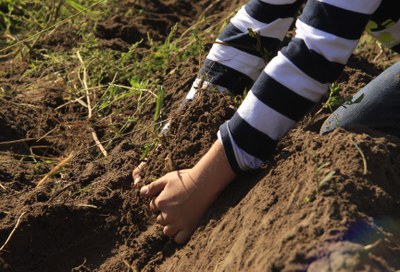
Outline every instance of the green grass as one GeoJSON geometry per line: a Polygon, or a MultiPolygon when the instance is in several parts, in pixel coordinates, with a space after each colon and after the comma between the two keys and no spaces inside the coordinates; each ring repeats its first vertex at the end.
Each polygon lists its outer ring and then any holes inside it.
{"type": "MultiPolygon", "coordinates": [[[[179,25],[174,25],[163,41],[154,41],[150,34],[124,51],[104,47],[96,34],[96,25],[120,8],[117,2],[101,0],[97,1],[81,0],[54,0],[50,1],[24,0],[15,1],[7,0],[0,0],[0,34],[4,38],[0,40],[0,62],[20,58],[29,63],[29,68],[22,74],[20,79],[29,78],[43,79],[55,75],[65,79],[68,93],[65,97],[65,103],[82,107],[91,113],[91,125],[97,129],[101,128],[100,139],[106,150],[110,150],[122,139],[138,134],[143,135],[143,158],[158,144],[158,133],[165,118],[164,101],[167,90],[164,84],[166,79],[174,74],[183,62],[202,58],[205,53],[204,45],[210,41],[210,33],[215,34],[222,28],[228,18],[217,24],[208,24],[208,18],[203,13],[198,21],[179,34],[179,25]],[[77,41],[72,46],[61,49],[39,46],[42,42],[58,32],[67,33],[75,37],[77,41]],[[152,114],[148,113],[151,108],[152,114]]],[[[131,18],[145,13],[145,6],[143,10],[128,9],[124,16],[131,18]]],[[[8,90],[0,89],[0,99],[13,95],[8,90]]],[[[82,111],[82,121],[89,117],[82,111]]]]}

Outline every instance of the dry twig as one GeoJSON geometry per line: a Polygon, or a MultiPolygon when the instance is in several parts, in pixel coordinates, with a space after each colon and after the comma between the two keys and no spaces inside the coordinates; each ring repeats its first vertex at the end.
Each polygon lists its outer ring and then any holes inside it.
{"type": "MultiPolygon", "coordinates": [[[[88,119],[90,120],[92,116],[92,110],[90,96],[89,90],[87,82],[87,72],[85,64],[78,50],[77,55],[79,60],[83,68],[83,75],[82,84],[85,90],[88,112],[88,119]]],[[[109,156],[106,150],[98,138],[97,134],[96,133],[92,127],[92,136],[96,144],[105,157],[109,156]]]]}
{"type": "Polygon", "coordinates": [[[42,178],[36,186],[36,188],[37,188],[43,184],[49,177],[58,171],[61,167],[67,163],[73,158],[74,154],[72,152],[71,154],[66,157],[66,158],[61,161],[47,174],[42,178]]]}
{"type": "Polygon", "coordinates": [[[19,216],[15,225],[13,229],[10,233],[8,237],[4,243],[0,248],[0,252],[2,251],[11,239],[11,238],[18,227],[22,218],[25,213],[26,212],[22,212],[20,216],[19,216]]]}
{"type": "Polygon", "coordinates": [[[18,143],[20,143],[32,141],[36,141],[39,139],[37,138],[24,138],[26,139],[21,139],[9,141],[0,142],[0,145],[8,145],[18,143]]]}
{"type": "Polygon", "coordinates": [[[363,152],[356,142],[355,142],[353,138],[352,141],[354,145],[359,152],[362,158],[363,164],[363,169],[364,167],[363,173],[364,175],[367,174],[367,162],[365,156],[363,152]]]}
{"type": "Polygon", "coordinates": [[[85,207],[89,208],[98,209],[98,207],[94,205],[89,204],[85,204],[81,203],[83,204],[76,204],[77,207],[85,207]]]}
{"type": "Polygon", "coordinates": [[[134,266],[129,264],[126,260],[123,260],[123,262],[125,265],[129,270],[127,271],[131,271],[134,272],[138,271],[134,266]]]}

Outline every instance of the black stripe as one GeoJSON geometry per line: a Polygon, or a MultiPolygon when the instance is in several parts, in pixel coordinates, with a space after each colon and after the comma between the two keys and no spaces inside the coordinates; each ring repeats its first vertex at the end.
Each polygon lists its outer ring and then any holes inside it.
{"type": "Polygon", "coordinates": [[[400,44],[397,45],[390,48],[392,49],[392,50],[400,54],[400,44]]]}
{"type": "Polygon", "coordinates": [[[294,17],[304,1],[297,1],[292,4],[274,5],[262,2],[258,0],[250,0],[245,6],[246,12],[253,18],[261,22],[268,24],[280,18],[285,18],[294,17]]]}
{"type": "Polygon", "coordinates": [[[302,71],[312,78],[322,83],[329,83],[334,81],[338,78],[344,67],[345,66],[339,63],[331,62],[326,59],[321,55],[314,51],[308,48],[304,41],[302,39],[294,38],[286,47],[281,50],[282,54],[284,55],[302,71]]]}
{"type": "Polygon", "coordinates": [[[376,11],[373,14],[370,19],[370,20],[374,22],[375,24],[374,28],[371,28],[370,31],[380,31],[385,29],[400,19],[400,13],[398,7],[398,1],[392,1],[388,0],[390,1],[382,1],[380,5],[376,11]]]}
{"type": "Polygon", "coordinates": [[[219,40],[223,41],[224,43],[237,49],[250,54],[264,59],[268,62],[274,56],[275,56],[281,44],[280,40],[275,38],[260,36],[255,37],[248,34],[242,32],[232,24],[229,24],[219,36],[219,40]]]}
{"type": "Polygon", "coordinates": [[[204,63],[199,73],[199,77],[209,82],[226,88],[235,95],[242,94],[245,90],[249,90],[254,81],[251,78],[244,74],[236,70],[214,61],[207,59],[205,59],[204,63]]]}
{"type": "Polygon", "coordinates": [[[242,119],[238,113],[235,113],[233,117],[229,120],[228,125],[232,136],[237,145],[243,150],[249,154],[261,160],[261,161],[265,161],[271,156],[275,149],[277,142],[272,139],[267,135],[256,129],[249,124],[243,119],[242,119]]]}
{"type": "Polygon", "coordinates": [[[264,72],[263,71],[252,87],[252,91],[257,98],[265,104],[278,112],[295,121],[299,121],[311,110],[315,103],[295,93],[278,82],[264,72]]]}
{"type": "Polygon", "coordinates": [[[306,24],[315,28],[335,35],[342,38],[354,40],[359,39],[369,19],[370,15],[363,14],[343,9],[324,3],[314,0],[309,0],[306,5],[300,18],[300,20],[306,24]]]}
{"type": "Polygon", "coordinates": [[[236,159],[230,139],[227,126],[227,122],[226,122],[221,125],[219,129],[221,134],[221,138],[224,149],[225,155],[226,155],[231,167],[234,171],[234,172],[239,175],[245,171],[242,171],[237,163],[236,159]]]}

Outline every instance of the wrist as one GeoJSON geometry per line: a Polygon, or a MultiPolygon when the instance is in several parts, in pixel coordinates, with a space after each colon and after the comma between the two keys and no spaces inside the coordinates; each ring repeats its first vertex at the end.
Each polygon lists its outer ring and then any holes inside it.
{"type": "Polygon", "coordinates": [[[210,149],[193,168],[188,171],[189,177],[196,186],[202,188],[205,194],[218,196],[225,188],[237,175],[232,169],[224,152],[222,144],[218,139],[210,149]]]}

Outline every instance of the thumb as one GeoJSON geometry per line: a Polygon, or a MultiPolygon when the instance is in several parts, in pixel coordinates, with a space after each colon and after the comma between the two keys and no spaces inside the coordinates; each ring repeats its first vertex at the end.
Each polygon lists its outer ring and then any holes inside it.
{"type": "Polygon", "coordinates": [[[159,194],[164,188],[165,187],[167,183],[167,179],[164,177],[161,178],[147,185],[142,187],[140,190],[141,195],[148,197],[152,197],[159,194]]]}

